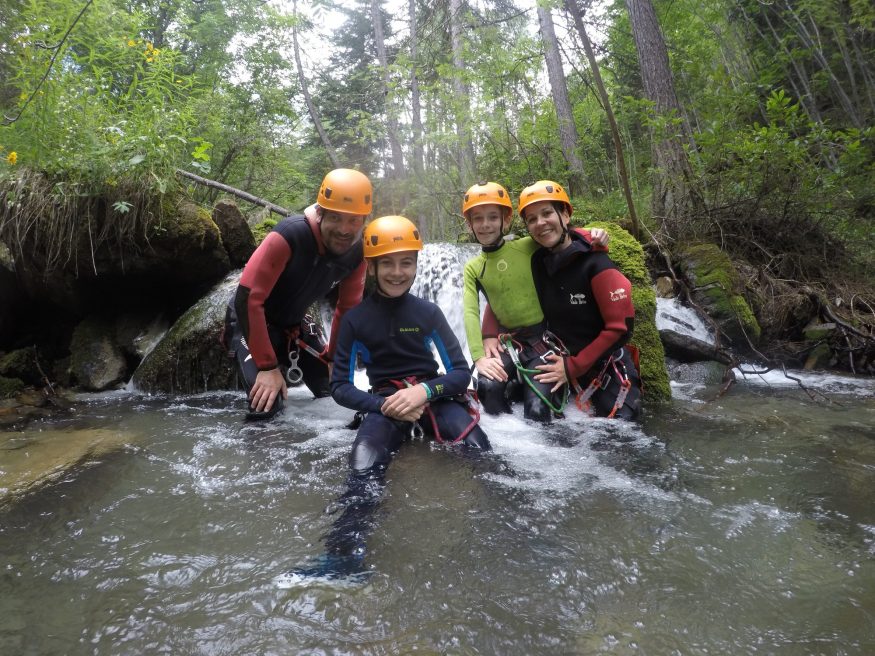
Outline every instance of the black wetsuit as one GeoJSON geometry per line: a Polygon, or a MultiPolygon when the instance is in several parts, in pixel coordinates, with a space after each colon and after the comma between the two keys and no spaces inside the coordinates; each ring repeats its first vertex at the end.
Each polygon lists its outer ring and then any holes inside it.
{"type": "MultiPolygon", "coordinates": [[[[366,414],[357,434],[350,458],[351,469],[358,475],[380,474],[390,462],[392,455],[409,436],[412,423],[392,419],[381,414],[380,409],[386,397],[399,390],[394,382],[412,377],[428,386],[433,394],[429,404],[442,438],[448,441],[456,439],[473,421],[465,405],[454,398],[465,393],[470,381],[470,371],[457,340],[438,305],[407,293],[394,299],[374,293],[345,315],[340,328],[331,383],[332,396],[341,405],[366,414]],[[358,358],[366,368],[371,390],[367,392],[354,387],[354,375],[358,358]],[[432,350],[434,346],[446,372],[440,375],[432,350]]],[[[485,450],[490,448],[487,437],[479,425],[475,425],[463,440],[465,445],[485,450]]],[[[419,423],[426,433],[433,433],[430,419],[424,414],[419,423]]]]}
{"type": "Polygon", "coordinates": [[[628,349],[624,347],[632,333],[634,321],[634,309],[631,298],[631,283],[604,252],[595,251],[588,242],[572,231],[570,245],[562,251],[551,252],[542,247],[532,257],[532,271],[541,306],[550,330],[560,338],[570,353],[564,360],[566,373],[584,389],[603,371],[605,387],[598,389],[590,399],[597,416],[607,416],[612,410],[620,389],[619,373],[624,371],[632,385],[616,416],[626,419],[635,419],[639,414],[641,397],[639,376],[628,349]],[[612,355],[617,365],[608,360],[612,355]]]}

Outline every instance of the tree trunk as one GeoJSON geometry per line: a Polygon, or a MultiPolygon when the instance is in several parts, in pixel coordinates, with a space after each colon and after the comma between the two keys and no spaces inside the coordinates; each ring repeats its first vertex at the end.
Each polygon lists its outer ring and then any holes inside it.
{"type": "Polygon", "coordinates": [[[471,121],[470,112],[470,90],[464,78],[466,71],[466,65],[463,52],[461,16],[462,10],[462,0],[450,0],[449,4],[450,14],[449,18],[452,49],[452,58],[455,71],[453,78],[453,85],[454,93],[453,104],[456,116],[456,128],[459,144],[458,157],[460,178],[462,187],[472,184],[475,172],[474,167],[475,158],[470,128],[471,121]]]}
{"type": "Polygon", "coordinates": [[[652,214],[661,219],[671,237],[678,238],[690,227],[689,221],[702,212],[704,205],[695,183],[692,170],[684,145],[693,141],[689,126],[683,119],[684,114],[677,98],[666,47],[651,0],[625,0],[629,14],[644,90],[647,97],[653,103],[656,117],[667,124],[660,134],[652,133],[653,162],[656,168],[653,183],[652,214]]]}
{"type": "Polygon", "coordinates": [[[373,28],[378,59],[381,69],[383,104],[386,116],[387,130],[392,156],[392,164],[394,177],[398,178],[402,177],[404,169],[403,155],[398,132],[397,118],[390,98],[389,91],[390,81],[383,29],[382,13],[379,0],[371,0],[370,6],[373,28]]]}
{"type": "Polygon", "coordinates": [[[609,124],[614,145],[618,170],[632,224],[632,234],[636,239],[640,239],[640,229],[630,186],[620,134],[608,95],[603,82],[590,40],[586,32],[581,13],[575,0],[565,0],[565,5],[573,20],[582,42],[593,76],[594,81],[603,105],[609,124]]]}
{"type": "MultiPolygon", "coordinates": [[[[339,164],[335,150],[328,137],[325,131],[309,91],[301,62],[300,51],[297,35],[297,24],[294,24],[292,31],[294,56],[298,75],[305,102],[312,121],[331,161],[333,168],[339,168],[339,164]]],[[[297,16],[297,4],[295,1],[293,8],[297,16]]]]}
{"type": "Polygon", "coordinates": [[[423,165],[424,159],[422,139],[423,133],[421,114],[421,101],[417,75],[418,59],[418,43],[416,7],[416,0],[409,0],[410,40],[410,54],[412,63],[410,73],[411,97],[411,107],[413,138],[413,169],[417,176],[422,176],[424,169],[423,165]]]}
{"type": "Polygon", "coordinates": [[[566,81],[554,29],[553,21],[550,9],[539,4],[537,10],[551,91],[556,111],[561,148],[570,171],[568,186],[574,196],[583,192],[584,176],[583,164],[577,153],[579,143],[579,139],[568,94],[566,81]]]}

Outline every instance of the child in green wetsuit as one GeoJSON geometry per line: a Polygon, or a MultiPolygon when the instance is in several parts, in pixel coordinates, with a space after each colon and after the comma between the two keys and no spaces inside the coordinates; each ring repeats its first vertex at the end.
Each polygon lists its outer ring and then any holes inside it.
{"type": "MultiPolygon", "coordinates": [[[[512,338],[520,367],[531,370],[547,361],[541,358],[551,349],[542,339],[546,326],[532,276],[531,263],[532,255],[540,247],[529,237],[511,240],[503,239],[510,227],[513,209],[507,190],[498,183],[488,182],[474,185],[465,193],[462,210],[469,228],[482,249],[481,253],[466,263],[463,276],[464,322],[470,352],[478,373],[477,386],[478,395],[485,411],[491,414],[510,412],[510,401],[521,396],[524,403],[524,417],[548,423],[561,400],[550,393],[551,385],[540,383],[530,376],[518,373],[516,364],[510,354],[499,346],[497,335],[481,335],[479,293],[484,295],[502,330],[512,338]]],[[[580,232],[595,244],[605,245],[608,237],[602,229],[591,234],[587,231],[580,232]]]]}

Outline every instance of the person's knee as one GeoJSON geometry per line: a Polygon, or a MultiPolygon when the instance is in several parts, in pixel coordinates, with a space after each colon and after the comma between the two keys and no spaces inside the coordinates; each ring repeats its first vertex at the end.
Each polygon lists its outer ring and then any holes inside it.
{"type": "Polygon", "coordinates": [[[552,409],[540,398],[536,395],[527,395],[524,404],[524,418],[543,423],[551,423],[553,416],[552,409]]]}
{"type": "Polygon", "coordinates": [[[491,445],[485,432],[479,425],[475,425],[465,438],[463,442],[466,447],[478,449],[484,451],[491,451],[491,445]]]}
{"type": "Polygon", "coordinates": [[[371,440],[363,440],[355,442],[349,459],[350,467],[356,476],[367,476],[387,467],[391,457],[389,451],[384,445],[375,443],[371,440]]]}
{"type": "Polygon", "coordinates": [[[485,413],[492,414],[511,413],[510,405],[505,395],[507,383],[490,379],[485,377],[478,377],[477,382],[477,395],[485,413]]]}

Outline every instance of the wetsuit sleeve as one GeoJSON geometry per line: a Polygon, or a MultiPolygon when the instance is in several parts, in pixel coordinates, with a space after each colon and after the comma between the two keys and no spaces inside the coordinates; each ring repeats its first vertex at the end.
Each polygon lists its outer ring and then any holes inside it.
{"type": "Polygon", "coordinates": [[[337,344],[337,337],[342,318],[347,311],[361,302],[363,296],[366,268],[366,262],[363,260],[358,267],[341,281],[338,290],[338,298],[333,317],[327,355],[329,359],[334,355],[337,344]]]}
{"type": "Polygon", "coordinates": [[[489,304],[487,303],[485,307],[481,330],[482,330],[482,338],[497,338],[500,331],[500,325],[489,304]]]}
{"type": "Polygon", "coordinates": [[[435,328],[430,337],[440,357],[446,373],[429,380],[425,381],[433,394],[432,399],[444,397],[451,397],[465,392],[470,382],[471,377],[468,365],[457,338],[450,327],[443,313],[438,307],[434,305],[434,317],[433,324],[435,328]]]}
{"type": "Polygon", "coordinates": [[[592,239],[591,233],[588,229],[582,228],[572,228],[572,230],[584,238],[587,242],[592,247],[593,251],[598,252],[609,252],[609,246],[603,246],[599,244],[593,244],[592,239]]]}
{"type": "Polygon", "coordinates": [[[286,240],[278,233],[270,232],[258,247],[245,265],[235,297],[235,311],[250,352],[259,370],[269,370],[277,367],[278,362],[269,338],[264,306],[266,300],[292,256],[291,248],[286,240]]]}
{"type": "Polygon", "coordinates": [[[378,412],[383,402],[383,397],[363,391],[355,386],[354,381],[356,358],[357,354],[355,332],[350,321],[346,319],[341,321],[330,384],[332,396],[339,405],[363,412],[378,412]]]}
{"type": "Polygon", "coordinates": [[[463,318],[469,351],[474,362],[485,355],[481,333],[479,306],[479,293],[475,270],[477,257],[466,263],[463,274],[463,318]]]}
{"type": "Polygon", "coordinates": [[[591,280],[592,291],[604,322],[604,328],[591,343],[574,355],[565,359],[566,371],[570,377],[578,378],[584,374],[601,358],[609,354],[626,341],[631,333],[634,321],[634,309],[631,298],[631,283],[619,270],[612,268],[597,273],[591,280]]]}

